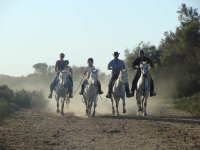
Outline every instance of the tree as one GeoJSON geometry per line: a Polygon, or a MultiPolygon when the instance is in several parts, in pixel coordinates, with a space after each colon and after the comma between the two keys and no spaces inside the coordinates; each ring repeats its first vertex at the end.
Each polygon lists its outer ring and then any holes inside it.
{"type": "Polygon", "coordinates": [[[47,74],[48,70],[46,69],[48,69],[48,65],[45,63],[38,63],[34,65],[33,64],[33,68],[36,70],[34,72],[38,74],[47,74]]]}
{"type": "Polygon", "coordinates": [[[162,52],[161,61],[162,67],[158,68],[159,75],[163,75],[169,78],[174,78],[176,83],[176,87],[175,91],[177,91],[176,96],[178,97],[191,95],[200,90],[200,75],[199,77],[200,71],[200,17],[197,11],[198,10],[191,7],[187,7],[184,3],[180,8],[177,12],[179,15],[180,26],[177,28],[175,33],[171,32],[165,32],[165,37],[162,41],[158,49],[162,52]]]}

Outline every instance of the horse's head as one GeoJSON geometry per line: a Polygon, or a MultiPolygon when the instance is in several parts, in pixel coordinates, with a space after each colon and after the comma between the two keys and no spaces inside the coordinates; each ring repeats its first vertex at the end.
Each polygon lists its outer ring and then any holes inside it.
{"type": "Polygon", "coordinates": [[[68,76],[69,76],[67,72],[63,71],[64,72],[60,72],[59,75],[59,81],[61,86],[63,87],[67,86],[67,81],[68,83],[67,79],[68,81],[68,76]]]}
{"type": "Polygon", "coordinates": [[[88,81],[89,84],[97,84],[98,78],[98,71],[96,70],[92,70],[89,78],[88,81]]]}
{"type": "Polygon", "coordinates": [[[127,71],[128,70],[125,69],[121,70],[119,76],[119,80],[123,82],[124,83],[128,83],[128,76],[127,71]]]}
{"type": "Polygon", "coordinates": [[[148,72],[149,74],[150,65],[148,64],[149,63],[143,62],[140,64],[141,74],[144,78],[147,78],[148,72]]]}

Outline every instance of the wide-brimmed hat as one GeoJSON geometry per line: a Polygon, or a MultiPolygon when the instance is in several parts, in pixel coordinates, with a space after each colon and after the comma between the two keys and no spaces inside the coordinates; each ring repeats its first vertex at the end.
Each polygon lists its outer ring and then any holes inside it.
{"type": "Polygon", "coordinates": [[[115,56],[119,56],[120,52],[119,54],[116,50],[113,54],[115,56]]]}

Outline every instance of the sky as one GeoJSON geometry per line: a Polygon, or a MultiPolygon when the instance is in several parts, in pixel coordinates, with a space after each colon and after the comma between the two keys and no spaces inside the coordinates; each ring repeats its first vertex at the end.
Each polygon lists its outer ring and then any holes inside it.
{"type": "Polygon", "coordinates": [[[69,60],[71,66],[87,66],[87,59],[90,57],[94,58],[94,63],[95,67],[106,73],[110,73],[107,70],[107,64],[113,59],[112,55],[114,51],[120,52],[120,59],[124,59],[124,50],[128,49],[132,51],[141,41],[148,42],[153,45],[158,46],[161,40],[164,36],[164,31],[175,31],[176,27],[179,26],[177,11],[183,3],[194,8],[198,8],[200,14],[200,0],[0,0],[0,74],[4,74],[12,76],[25,76],[34,72],[33,65],[37,63],[46,63],[49,65],[54,65],[59,58],[59,55],[62,51],[67,56],[64,58],[69,60]]]}

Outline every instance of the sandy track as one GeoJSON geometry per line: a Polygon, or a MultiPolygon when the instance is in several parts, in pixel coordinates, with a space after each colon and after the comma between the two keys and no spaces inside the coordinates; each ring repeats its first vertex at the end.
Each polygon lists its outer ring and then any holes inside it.
{"type": "Polygon", "coordinates": [[[116,117],[109,114],[107,115],[99,115],[94,118],[75,117],[72,113],[67,113],[63,116],[43,111],[38,109],[24,110],[17,112],[9,117],[0,122],[0,149],[13,150],[17,149],[20,150],[35,150],[40,149],[44,150],[63,149],[110,149],[137,149],[146,150],[174,149],[179,150],[177,149],[200,150],[200,119],[196,118],[191,118],[175,110],[167,108],[162,110],[161,112],[147,117],[139,117],[130,114],[128,115],[116,117]],[[176,116],[172,115],[176,113],[176,116]]]}

